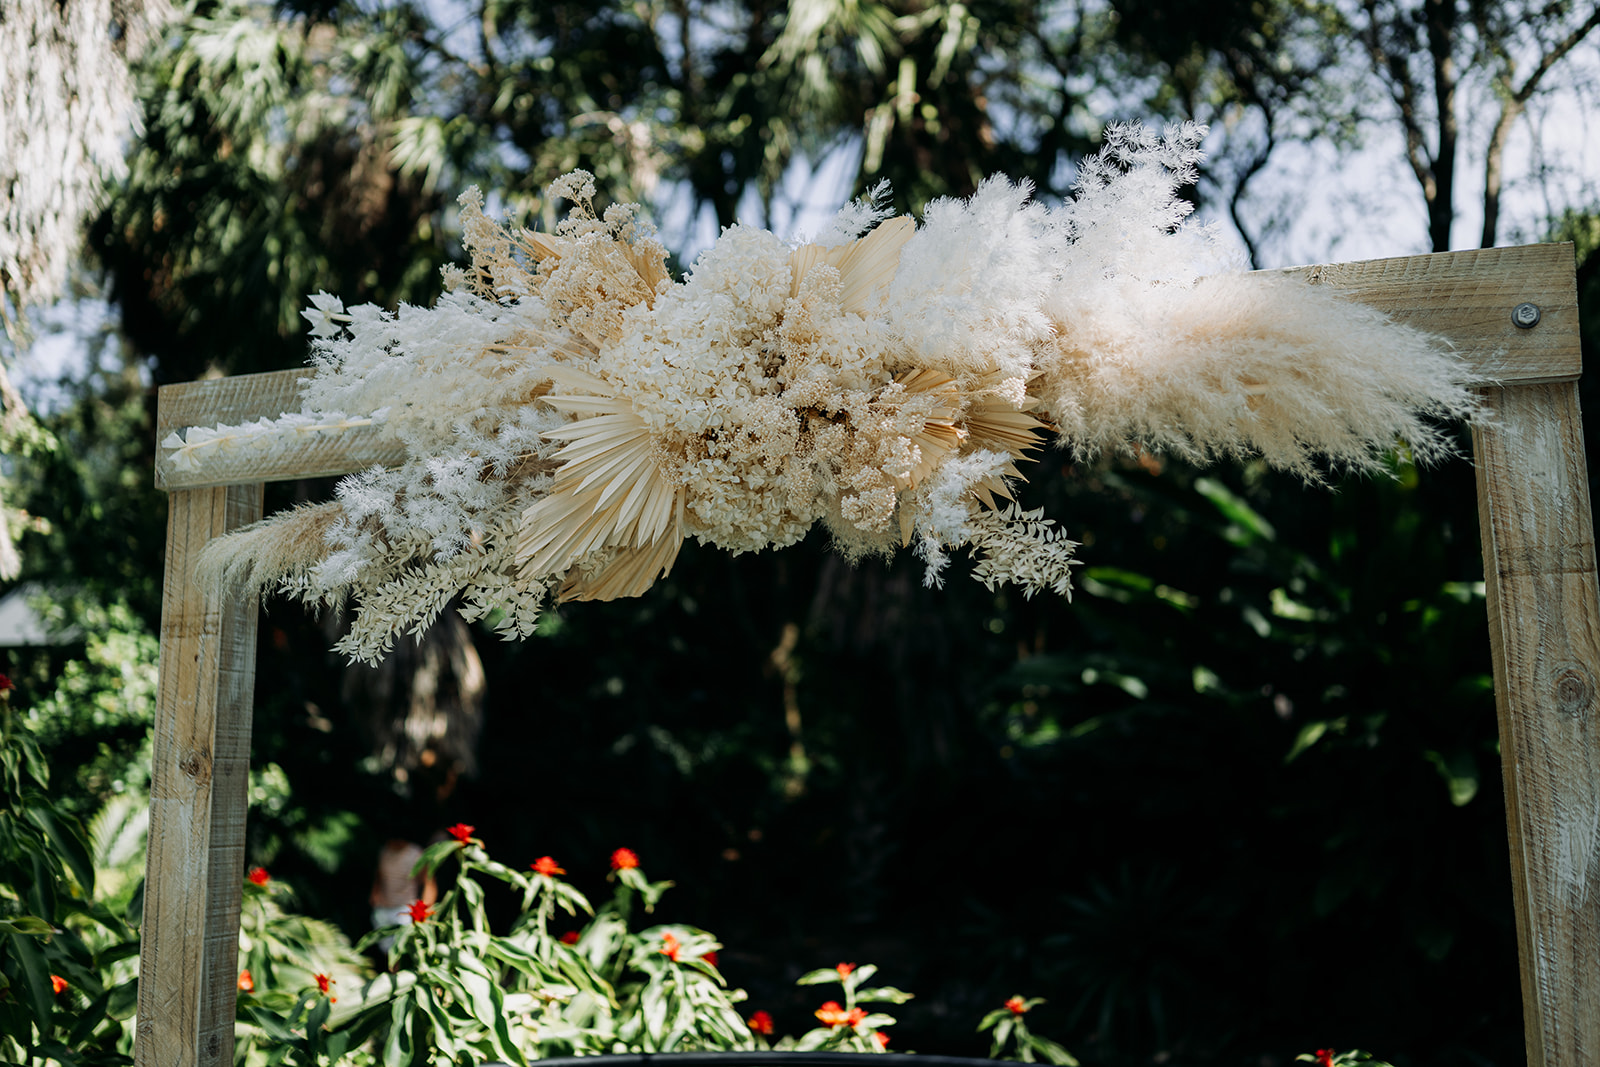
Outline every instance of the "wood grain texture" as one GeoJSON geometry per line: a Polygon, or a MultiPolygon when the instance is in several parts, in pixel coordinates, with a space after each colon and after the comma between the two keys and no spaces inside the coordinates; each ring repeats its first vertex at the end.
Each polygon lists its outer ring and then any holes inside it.
{"type": "Polygon", "coordinates": [[[228,1067],[232,1064],[240,901],[258,607],[253,600],[217,605],[191,579],[196,553],[212,537],[260,518],[263,486],[254,485],[175,492],[169,498],[160,655],[135,1052],[140,1067],[228,1067]]]}
{"type": "Polygon", "coordinates": [[[1441,336],[1453,343],[1477,380],[1489,385],[1577,380],[1581,372],[1573,245],[1564,243],[1454,252],[1296,268],[1288,273],[1306,275],[1312,282],[1341,289],[1355,299],[1386,312],[1397,321],[1441,336]],[[1535,304],[1542,310],[1539,324],[1529,330],[1513,325],[1512,310],[1523,301],[1535,304]]]}
{"type": "Polygon", "coordinates": [[[1529,1064],[1533,1067],[1577,1067],[1600,1062],[1600,699],[1600,597],[1576,383],[1562,383],[1487,390],[1494,422],[1474,432],[1479,501],[1529,1064]]]}
{"type": "MultiPolygon", "coordinates": [[[[157,447],[156,488],[172,490],[342,475],[377,465],[396,466],[405,459],[404,448],[381,426],[365,426],[332,433],[309,433],[291,447],[274,448],[271,453],[241,452],[224,455],[191,472],[173,469],[168,450],[157,447]]],[[[300,409],[299,382],[310,370],[294,370],[207,380],[162,387],[158,393],[157,446],[172,432],[198,426],[235,425],[300,409]]]]}

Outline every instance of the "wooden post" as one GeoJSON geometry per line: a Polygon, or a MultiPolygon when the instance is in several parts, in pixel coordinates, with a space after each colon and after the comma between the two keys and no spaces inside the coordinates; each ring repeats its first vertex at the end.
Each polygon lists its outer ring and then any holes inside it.
{"type": "Polygon", "coordinates": [[[1474,431],[1479,502],[1528,1056],[1530,1067],[1577,1067],[1600,1061],[1600,730],[1596,699],[1600,681],[1600,594],[1576,383],[1563,383],[1488,390],[1494,421],[1474,431]]]}
{"type": "MultiPolygon", "coordinates": [[[[1572,245],[1535,245],[1300,268],[1308,277],[1450,341],[1480,381],[1495,417],[1474,435],[1529,1063],[1533,1067],[1582,1067],[1600,1060],[1600,723],[1596,722],[1600,669],[1600,599],[1575,384],[1581,368],[1572,245]],[[1532,330],[1514,325],[1511,311],[1523,302],[1538,304],[1542,317],[1532,330]]],[[[404,460],[404,449],[379,425],[345,433],[310,435],[265,457],[244,452],[193,471],[175,470],[164,456],[157,461],[156,484],[171,493],[136,1059],[141,1067],[231,1062],[256,605],[209,605],[191,580],[195,554],[207,539],[259,517],[263,481],[339,474],[404,460]]],[[[298,408],[296,371],[163,387],[156,440],[184,427],[244,422],[298,408]]]]}
{"type": "Polygon", "coordinates": [[[205,596],[192,578],[197,551],[212,537],[253,521],[261,516],[263,486],[247,485],[171,492],[163,596],[160,662],[135,1053],[139,1067],[231,1067],[233,1056],[237,957],[258,608],[254,602],[220,605],[205,596]]]}

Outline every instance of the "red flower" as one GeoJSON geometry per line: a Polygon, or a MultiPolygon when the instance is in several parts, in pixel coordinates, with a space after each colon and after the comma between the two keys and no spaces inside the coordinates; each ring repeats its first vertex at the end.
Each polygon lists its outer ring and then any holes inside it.
{"type": "Polygon", "coordinates": [[[672,932],[665,932],[663,936],[663,947],[657,951],[674,961],[678,961],[681,945],[679,940],[672,932]]]}
{"type": "Polygon", "coordinates": [[[462,823],[458,823],[448,828],[447,832],[459,842],[463,844],[468,843],[472,835],[475,830],[474,826],[462,823]]]}
{"type": "Polygon", "coordinates": [[[858,964],[852,963],[846,963],[840,962],[835,968],[841,980],[847,978],[856,968],[858,964]]]}
{"type": "Polygon", "coordinates": [[[1315,1053],[1317,1060],[1318,1067],[1334,1067],[1334,1059],[1335,1051],[1331,1048],[1327,1049],[1319,1049],[1315,1053]]]}
{"type": "Polygon", "coordinates": [[[578,931],[574,930],[570,930],[563,934],[560,939],[561,943],[569,945],[574,945],[578,943],[580,939],[580,935],[578,931]]]}
{"type": "Polygon", "coordinates": [[[867,1014],[866,1010],[860,1007],[851,1008],[846,1018],[846,1024],[853,1027],[863,1021],[867,1014]]]}
{"type": "Polygon", "coordinates": [[[66,980],[59,975],[51,974],[50,977],[52,986],[53,994],[58,995],[69,987],[66,980]]]}
{"type": "Polygon", "coordinates": [[[428,919],[433,912],[431,907],[421,899],[417,899],[409,905],[409,915],[413,924],[420,923],[428,919]]]}
{"type": "Polygon", "coordinates": [[[334,984],[334,980],[326,974],[320,973],[314,975],[314,979],[320,993],[326,994],[330,992],[330,988],[334,984]]]}
{"type": "Polygon", "coordinates": [[[240,972],[237,982],[237,987],[240,991],[248,993],[254,992],[255,988],[252,975],[248,969],[245,969],[240,972]]]}
{"type": "Polygon", "coordinates": [[[715,950],[704,952],[701,958],[707,963],[714,968],[718,966],[718,953],[715,950]]]}
{"type": "Polygon", "coordinates": [[[16,687],[14,683],[6,674],[0,674],[0,692],[10,691],[16,687]]]}
{"type": "Polygon", "coordinates": [[[762,1035],[769,1036],[774,1032],[774,1022],[772,1017],[766,1010],[757,1010],[747,1021],[749,1028],[762,1035]]]}
{"type": "Polygon", "coordinates": [[[1024,999],[1019,996],[1013,996],[1005,1002],[1004,1007],[1013,1013],[1019,1015],[1027,1012],[1029,1008],[1024,999]]]}
{"type": "Polygon", "coordinates": [[[827,1001],[818,1008],[814,1013],[817,1019],[827,1026],[836,1027],[844,1024],[848,1021],[849,1015],[837,1001],[827,1001]]]}
{"type": "Polygon", "coordinates": [[[615,870],[633,869],[639,867],[639,858],[633,850],[626,848],[618,848],[613,853],[610,860],[611,868],[615,870]]]}
{"type": "Polygon", "coordinates": [[[872,1035],[880,1048],[886,1048],[889,1043],[891,1037],[886,1033],[881,1031],[877,1031],[872,1035]]]}
{"type": "Polygon", "coordinates": [[[564,868],[559,867],[552,857],[544,856],[535,860],[530,866],[536,873],[547,877],[566,873],[564,868]]]}
{"type": "Polygon", "coordinates": [[[265,886],[271,880],[268,872],[264,867],[256,866],[250,869],[247,875],[248,880],[256,886],[265,886]]]}

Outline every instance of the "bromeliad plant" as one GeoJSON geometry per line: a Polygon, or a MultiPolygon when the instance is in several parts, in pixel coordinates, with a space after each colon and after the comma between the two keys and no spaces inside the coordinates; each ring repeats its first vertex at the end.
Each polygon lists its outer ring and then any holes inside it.
{"type": "Polygon", "coordinates": [[[890,1037],[879,1028],[895,1024],[893,1017],[880,1011],[869,1011],[860,1005],[876,1003],[902,1004],[913,995],[892,987],[864,987],[865,983],[877,973],[877,966],[841,962],[832,968],[824,968],[808,972],[797,981],[801,985],[816,985],[836,982],[842,987],[843,1003],[829,1000],[813,1013],[822,1025],[793,1040],[787,1039],[778,1043],[779,1050],[813,1051],[872,1052],[886,1049],[890,1037]]]}
{"type": "Polygon", "coordinates": [[[373,932],[357,948],[388,942],[389,971],[357,988],[332,989],[323,982],[275,1006],[255,995],[241,1001],[242,1015],[260,1029],[250,1038],[270,1062],[309,1064],[371,1058],[386,1064],[452,1061],[523,1063],[550,1056],[625,1051],[655,1052],[755,1047],[749,1028],[734,1006],[745,994],[729,988],[715,966],[716,940],[706,931],[674,923],[630,931],[628,919],[637,905],[649,914],[671,882],[649,882],[630,852],[621,849],[613,856],[614,897],[598,910],[561,876],[567,872],[551,856],[540,857],[524,872],[492,859],[469,825],[452,828],[453,837],[426,850],[418,870],[454,865],[454,882],[434,906],[415,901],[406,924],[373,932]],[[486,882],[501,882],[521,894],[520,912],[507,933],[495,934],[488,917],[486,882]],[[558,916],[580,916],[588,920],[582,931],[557,932],[558,916]]]}
{"type": "MultiPolygon", "coordinates": [[[[679,923],[631,928],[636,910],[650,916],[671,882],[649,880],[631,849],[617,849],[611,859],[612,897],[598,908],[564,879],[565,869],[551,856],[540,857],[522,871],[493,860],[471,826],[457,824],[449,838],[425,850],[417,871],[454,867],[454,881],[435,905],[415,901],[406,924],[374,931],[357,948],[387,944],[388,972],[366,981],[307,968],[317,949],[292,944],[267,876],[253,871],[246,890],[246,915],[259,914],[242,957],[240,1019],[247,1024],[238,1059],[243,1064],[398,1064],[495,1062],[518,1065],[553,1056],[632,1052],[775,1050],[882,1053],[895,1018],[871,1006],[905,1003],[912,995],[890,986],[869,986],[877,967],[844,963],[802,975],[800,985],[838,984],[841,992],[814,1011],[818,1025],[802,1034],[770,1041],[774,1028],[768,1012],[739,1013],[745,992],[729,987],[718,968],[719,942],[709,932],[679,923]],[[500,882],[520,894],[519,914],[502,935],[488,921],[486,884],[500,882]],[[560,931],[564,919],[584,918],[581,926],[560,931]],[[265,990],[262,976],[290,985],[265,990]],[[301,963],[285,964],[298,950],[301,963]]],[[[1061,1065],[1074,1062],[1059,1047],[1024,1032],[1017,1049],[1058,1049],[1061,1065]]]]}
{"type": "Polygon", "coordinates": [[[993,1058],[1013,1059],[1028,1063],[1037,1062],[1040,1058],[1063,1067],[1078,1067],[1078,1061],[1064,1047],[1049,1039],[1032,1033],[1024,1017],[1031,1009],[1044,1002],[1042,998],[1025,998],[1013,994],[1002,1007],[985,1015],[978,1028],[980,1032],[992,1030],[992,1042],[989,1055],[993,1058]],[[1008,1055],[1008,1046],[1013,1047],[1008,1055]]]}

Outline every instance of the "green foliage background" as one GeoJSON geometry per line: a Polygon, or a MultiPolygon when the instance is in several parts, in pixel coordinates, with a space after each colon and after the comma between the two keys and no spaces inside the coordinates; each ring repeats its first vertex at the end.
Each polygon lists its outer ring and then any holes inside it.
{"type": "MultiPolygon", "coordinates": [[[[488,681],[473,769],[383,756],[395,705],[328,653],[339,623],[270,605],[259,647],[249,852],[317,914],[360,936],[378,846],[468,821],[503,860],[554,854],[592,896],[612,848],[625,844],[678,886],[663,918],[716,929],[725,973],[791,1030],[810,1018],[793,980],[811,968],[859,958],[920,996],[903,1009],[895,1049],[982,1054],[973,1023],[1014,991],[1047,998],[1034,1023],[1092,1064],[1285,1062],[1305,1048],[1364,1046],[1401,1065],[1519,1062],[1521,1011],[1471,468],[1465,460],[1419,472],[1397,455],[1392,479],[1307,487],[1253,465],[1198,471],[1154,457],[1076,465],[1051,452],[1030,470],[1026,494],[1085,541],[1074,602],[991,594],[959,575],[927,591],[912,560],[846,566],[816,537],[786,553],[733,559],[688,545],[671,577],[639,601],[564,606],[524,645],[471,634],[488,681]]],[[[430,300],[451,245],[452,195],[471,180],[496,190],[510,213],[549,221],[543,183],[583,165],[619,198],[677,190],[727,224],[748,189],[770,217],[790,159],[862,137],[862,184],[889,176],[902,208],[969,190],[992,170],[1034,177],[1044,197],[1064,194],[1074,159],[1096,141],[1109,97],[1127,115],[1208,116],[1230,107],[1296,109],[1334,141],[1350,132],[1309,105],[1338,10],[1301,2],[1116,3],[1104,8],[1003,0],[942,4],[483,0],[462,6],[196,0],[142,73],[145,131],[90,238],[122,319],[97,367],[46,422],[61,444],[14,468],[14,498],[42,521],[22,542],[27,574],[52,589],[54,618],[83,635],[59,649],[16,652],[10,668],[54,774],[58,805],[82,816],[142,786],[159,606],[164,502],[150,486],[152,383],[297,366],[306,356],[298,310],[316,289],[389,305],[430,300]]],[[[1578,241],[1585,308],[1597,306],[1594,215],[1571,212],[1556,235],[1578,241]]],[[[1249,157],[1222,157],[1197,193],[1223,208],[1249,157]]],[[[325,495],[327,484],[269,486],[268,508],[325,495]]]]}

